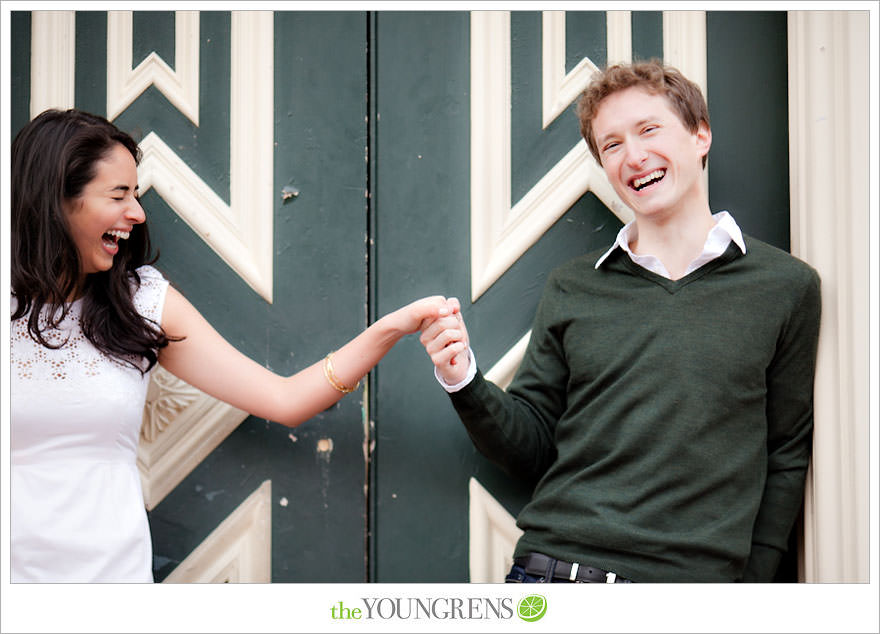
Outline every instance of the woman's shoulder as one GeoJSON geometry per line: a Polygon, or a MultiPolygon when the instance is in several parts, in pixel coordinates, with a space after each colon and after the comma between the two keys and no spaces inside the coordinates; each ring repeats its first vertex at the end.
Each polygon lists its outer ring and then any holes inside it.
{"type": "Polygon", "coordinates": [[[166,281],[165,277],[158,269],[151,265],[143,265],[134,270],[142,281],[145,280],[166,281]]]}
{"type": "Polygon", "coordinates": [[[169,282],[159,270],[150,265],[142,265],[135,270],[132,280],[134,286],[133,301],[139,313],[155,321],[159,321],[162,311],[169,282]]]}

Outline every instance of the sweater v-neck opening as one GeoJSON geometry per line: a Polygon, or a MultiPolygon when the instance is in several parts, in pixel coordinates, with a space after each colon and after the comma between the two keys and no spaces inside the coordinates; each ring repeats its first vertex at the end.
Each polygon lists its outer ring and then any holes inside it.
{"type": "Polygon", "coordinates": [[[676,280],[672,280],[647,269],[637,264],[623,251],[619,250],[620,258],[625,267],[631,272],[648,280],[662,287],[670,294],[675,294],[689,284],[716,270],[717,268],[743,254],[735,243],[731,243],[722,255],[706,263],[690,273],[676,280]]]}

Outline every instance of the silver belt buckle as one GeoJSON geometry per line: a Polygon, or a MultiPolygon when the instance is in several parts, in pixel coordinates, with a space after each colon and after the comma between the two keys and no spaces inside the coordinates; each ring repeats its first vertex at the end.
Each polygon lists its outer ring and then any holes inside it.
{"type": "Polygon", "coordinates": [[[579,567],[579,563],[575,562],[571,564],[569,580],[571,582],[577,582],[577,574],[579,567]]]}

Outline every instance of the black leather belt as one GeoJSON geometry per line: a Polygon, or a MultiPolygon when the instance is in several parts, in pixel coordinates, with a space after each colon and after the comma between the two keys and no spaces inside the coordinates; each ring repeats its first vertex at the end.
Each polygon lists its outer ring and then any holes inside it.
{"type": "Polygon", "coordinates": [[[629,580],[619,576],[615,573],[591,566],[575,563],[571,563],[555,559],[539,553],[533,553],[513,559],[515,564],[522,567],[528,574],[550,580],[552,579],[572,582],[595,583],[629,583],[629,580]]]}

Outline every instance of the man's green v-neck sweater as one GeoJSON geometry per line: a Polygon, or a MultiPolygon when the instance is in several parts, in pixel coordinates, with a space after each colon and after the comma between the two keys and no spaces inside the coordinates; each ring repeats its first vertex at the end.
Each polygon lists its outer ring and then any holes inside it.
{"type": "Polygon", "coordinates": [[[819,278],[812,268],[781,250],[747,236],[745,255],[732,243],[723,255],[675,282],[639,267],[619,248],[596,270],[598,252],[577,258],[551,272],[537,311],[527,353],[506,393],[478,374],[467,387],[449,396],[479,451],[509,472],[538,481],[533,496],[516,520],[523,532],[514,555],[538,552],[566,561],[603,568],[638,582],[709,582],[771,580],[799,510],[811,447],[813,384],[820,312],[819,278]]]}

